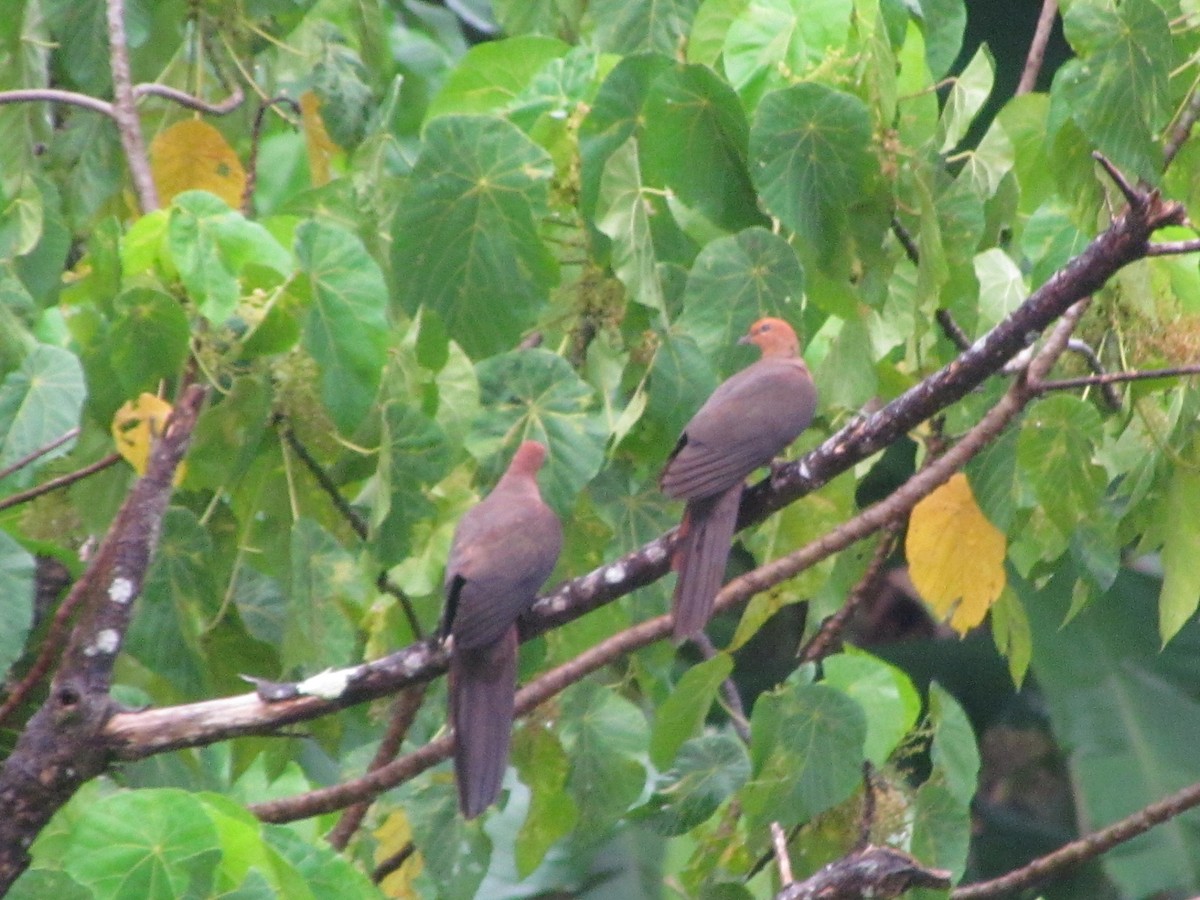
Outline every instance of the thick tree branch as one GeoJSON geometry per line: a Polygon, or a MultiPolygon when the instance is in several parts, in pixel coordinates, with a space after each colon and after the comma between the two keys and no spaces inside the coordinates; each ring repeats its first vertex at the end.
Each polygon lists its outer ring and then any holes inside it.
{"type": "Polygon", "coordinates": [[[80,614],[45,702],[30,720],[0,772],[0,895],[29,864],[27,849],[51,817],[83,783],[103,771],[112,760],[107,743],[98,736],[114,708],[108,693],[112,669],[160,532],[160,526],[172,489],[173,475],[186,450],[205,394],[202,388],[194,386],[185,391],[152,450],[145,475],[135,483],[86,573],[77,581],[64,605],[79,608],[80,614]]]}
{"type": "MultiPolygon", "coordinates": [[[[873,414],[850,423],[816,449],[745,491],[739,523],[744,528],[804,495],[883,448],[921,422],[955,402],[1004,365],[1074,303],[1089,296],[1124,265],[1143,255],[1154,229],[1183,220],[1183,207],[1151,194],[1122,214],[1076,258],[1052,277],[996,327],[955,360],[873,414]]],[[[112,718],[106,733],[120,758],[140,758],[166,750],[201,745],[237,736],[272,733],[285,725],[314,718],[445,673],[447,655],[432,642],[418,642],[381,660],[328,674],[299,688],[285,684],[281,691],[221,699],[174,708],[123,714],[112,718]]],[[[564,584],[539,600],[521,623],[523,640],[541,634],[662,577],[668,570],[674,529],[629,554],[564,584]]],[[[752,572],[743,599],[878,530],[906,509],[889,498],[800,551],[752,572]]],[[[988,441],[1008,422],[1006,417],[989,434],[982,423],[947,453],[954,467],[941,476],[943,481],[979,448],[968,447],[971,434],[988,441]]],[[[997,415],[1011,418],[1024,402],[1007,394],[997,415]]],[[[896,492],[920,493],[919,479],[941,470],[932,466],[896,492]]],[[[740,591],[737,579],[725,591],[740,591]]]]}
{"type": "MultiPolygon", "coordinates": [[[[1070,309],[1029,367],[1028,377],[1020,379],[965,437],[889,497],[866,510],[847,523],[801,549],[732,580],[720,591],[714,607],[719,611],[728,609],[775,585],[901,517],[987,445],[1038,392],[1029,384],[1041,379],[1062,352],[1087,303],[1081,303],[1070,309]]],[[[373,797],[417,775],[450,756],[453,748],[453,736],[447,734],[359,779],[254,806],[251,811],[268,822],[285,822],[329,812],[373,797]]],[[[672,625],[670,616],[664,615],[641,623],[611,637],[537,679],[518,692],[515,707],[516,716],[522,716],[562,690],[618,658],[669,635],[672,625]]],[[[127,714],[121,730],[128,741],[131,736],[129,725],[144,713],[127,714]]]]}
{"type": "Polygon", "coordinates": [[[829,864],[804,881],[788,884],[775,896],[775,900],[859,900],[866,897],[887,899],[898,897],[915,888],[926,888],[944,890],[950,886],[951,872],[944,870],[927,868],[911,855],[890,847],[869,845],[829,864]]]}

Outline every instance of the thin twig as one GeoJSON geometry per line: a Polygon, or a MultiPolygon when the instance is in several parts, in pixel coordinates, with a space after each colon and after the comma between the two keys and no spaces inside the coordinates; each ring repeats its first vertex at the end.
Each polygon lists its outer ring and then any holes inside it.
{"type": "Polygon", "coordinates": [[[1151,257],[1160,256],[1189,254],[1200,251],[1200,239],[1191,239],[1189,240],[1169,241],[1157,242],[1149,244],[1146,249],[1146,255],[1151,257]]]}
{"type": "Polygon", "coordinates": [[[120,462],[122,457],[118,453],[113,453],[77,470],[47,481],[26,490],[12,494],[0,500],[0,510],[7,509],[32,500],[43,495],[68,486],[120,462]]]}
{"type": "Polygon", "coordinates": [[[1058,849],[998,878],[954,889],[950,895],[953,900],[977,900],[1005,895],[1031,886],[1058,872],[1094,858],[1166,821],[1200,805],[1200,783],[1195,783],[1164,799],[1148,805],[1137,812],[1107,827],[1066,844],[1058,849]]]}
{"type": "Polygon", "coordinates": [[[77,425],[49,443],[31,452],[0,471],[0,480],[29,465],[41,457],[61,446],[79,435],[80,429],[77,425]]]}
{"type": "Polygon", "coordinates": [[[854,612],[868,594],[876,587],[883,568],[895,547],[899,526],[896,521],[887,526],[876,547],[872,558],[863,574],[839,610],[825,620],[809,642],[798,653],[801,664],[815,662],[825,657],[830,651],[833,643],[840,635],[854,612]]]}
{"type": "MultiPolygon", "coordinates": [[[[426,692],[426,685],[415,685],[399,695],[393,703],[388,727],[367,770],[374,771],[391,762],[396,756],[420,708],[426,692]]],[[[365,801],[346,808],[326,839],[337,850],[343,850],[359,827],[369,808],[370,803],[365,801]]]]}
{"type": "Polygon", "coordinates": [[[1200,364],[1149,370],[1116,372],[1062,379],[1048,380],[1038,384],[1038,391],[1045,392],[1100,385],[1111,385],[1119,383],[1175,377],[1186,377],[1200,375],[1200,364]]]}
{"type": "Polygon", "coordinates": [[[360,540],[366,540],[369,534],[367,525],[360,514],[353,509],[326,471],[298,438],[291,427],[281,419],[279,423],[279,430],[284,440],[312,475],[322,490],[329,498],[338,511],[347,522],[360,540]]]}
{"type": "Polygon", "coordinates": [[[1178,120],[1172,128],[1164,145],[1164,170],[1169,167],[1190,135],[1195,124],[1200,115],[1200,90],[1193,88],[1178,120]]]}
{"type": "Polygon", "coordinates": [[[0,91],[0,105],[17,103],[44,102],[62,103],[98,112],[110,118],[114,117],[113,107],[111,103],[92,96],[71,91],[51,88],[37,88],[0,91]]]}
{"type": "Polygon", "coordinates": [[[186,108],[203,113],[220,116],[226,115],[236,110],[244,100],[244,93],[239,85],[235,85],[229,97],[217,103],[208,102],[178,89],[157,83],[140,83],[133,88],[133,94],[137,99],[146,96],[155,96],[170,100],[186,108]]]}
{"type": "Polygon", "coordinates": [[[266,113],[277,105],[288,105],[296,115],[301,115],[301,110],[297,102],[285,95],[278,95],[260,103],[254,118],[251,135],[251,148],[246,173],[246,179],[241,202],[241,210],[245,216],[251,216],[254,211],[253,197],[257,182],[258,159],[261,146],[261,135],[266,113]]]}
{"type": "MultiPolygon", "coordinates": [[[[1068,343],[1067,350],[1081,356],[1094,374],[1099,375],[1107,374],[1103,364],[1095,350],[1085,341],[1078,338],[1072,338],[1068,343]]],[[[1100,392],[1107,406],[1114,411],[1121,410],[1121,396],[1111,384],[1100,383],[1100,392]]]]}
{"type": "Polygon", "coordinates": [[[1149,197],[1132,184],[1120,170],[1103,154],[1098,151],[1093,151],[1091,155],[1094,160],[1101,165],[1122,194],[1131,209],[1139,212],[1144,209],[1149,201],[1149,197]]]}
{"type": "Polygon", "coordinates": [[[1022,74],[1015,92],[1017,96],[1030,92],[1034,89],[1044,61],[1045,52],[1058,10],[1057,0],[1044,0],[1036,26],[1022,74]]]}
{"type": "Polygon", "coordinates": [[[410,841],[394,854],[378,864],[372,872],[371,878],[374,883],[379,884],[390,875],[401,868],[413,854],[415,850],[414,844],[410,841]]]}

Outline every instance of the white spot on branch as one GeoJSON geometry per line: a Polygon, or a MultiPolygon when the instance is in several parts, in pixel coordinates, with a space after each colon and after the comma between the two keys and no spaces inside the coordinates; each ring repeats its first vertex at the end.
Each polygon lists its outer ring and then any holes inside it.
{"type": "Polygon", "coordinates": [[[605,568],[603,576],[605,582],[609,585],[622,583],[626,576],[626,569],[624,565],[620,563],[615,563],[605,568]]]}
{"type": "Polygon", "coordinates": [[[120,634],[114,629],[103,629],[97,633],[95,641],[84,649],[85,655],[90,656],[113,654],[118,649],[120,642],[120,634]]]}
{"type": "Polygon", "coordinates": [[[323,699],[330,700],[336,699],[341,696],[357,669],[353,668],[336,670],[329,669],[308,678],[296,685],[299,694],[316,696],[323,699]]]}
{"type": "Polygon", "coordinates": [[[130,602],[134,595],[134,587],[133,583],[130,579],[123,577],[118,577],[113,580],[108,592],[111,601],[120,605],[124,605],[130,602]]]}

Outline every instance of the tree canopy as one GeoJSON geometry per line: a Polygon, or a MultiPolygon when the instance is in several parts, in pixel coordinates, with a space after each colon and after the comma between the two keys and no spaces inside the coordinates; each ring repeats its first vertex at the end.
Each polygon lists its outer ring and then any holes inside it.
{"type": "Polygon", "coordinates": [[[1200,426],[1200,240],[1188,219],[1200,201],[1200,11],[1192,0],[1074,0],[1001,5],[996,55],[961,0],[454,0],[17,0],[0,28],[0,636],[0,892],[13,897],[637,897],[990,896],[1035,885],[1053,897],[1141,897],[1200,892],[1200,764],[1200,426]],[[565,546],[549,588],[521,622],[519,716],[501,802],[473,823],[458,816],[447,727],[441,581],[453,530],[528,438],[549,447],[540,490],[565,525],[565,546]],[[719,382],[754,358],[736,339],[766,314],[795,326],[820,396],[816,422],[744,492],[728,580],[705,638],[677,647],[670,639],[670,557],[681,506],[661,496],[656,479],[682,427],[719,382]],[[1017,46],[1005,17],[1030,23],[1017,46]]]}

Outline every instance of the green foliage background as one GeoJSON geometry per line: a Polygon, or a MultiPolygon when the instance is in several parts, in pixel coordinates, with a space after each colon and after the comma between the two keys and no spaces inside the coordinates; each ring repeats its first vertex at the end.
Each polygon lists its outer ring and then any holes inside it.
{"type": "MultiPolygon", "coordinates": [[[[0,470],[79,425],[79,437],[0,480],[9,495],[110,454],[110,421],[121,403],[194,371],[213,388],[118,670],[121,700],[167,706],[245,690],[239,673],[284,680],[374,657],[431,633],[439,617],[442,568],[453,527],[525,437],[550,445],[542,490],[568,526],[558,578],[582,574],[662,532],[678,514],[656,493],[655,476],[682,425],[718,381],[750,360],[732,341],[761,314],[782,315],[802,330],[822,401],[818,419],[793,452],[815,446],[874,398],[891,399],[957,355],[933,318],[943,308],[976,340],[1082,249],[1121,202],[1093,165],[1091,150],[1200,213],[1197,144],[1187,140],[1168,166],[1163,144],[1198,84],[1200,12],[1190,0],[1074,0],[1061,6],[1072,52],[1047,92],[994,97],[995,61],[987,47],[963,54],[963,0],[621,0],[470,3],[466,15],[503,36],[472,46],[449,8],[399,0],[137,0],[126,7],[133,75],[220,100],[237,81],[252,99],[213,123],[257,176],[252,213],[190,191],[139,217],[115,126],[97,112],[46,103],[0,104],[0,470]],[[257,99],[314,92],[335,151],[331,179],[314,183],[305,138],[316,128],[279,103],[252,144],[257,99]],[[369,526],[360,540],[282,437],[287,428],[310,450],[369,526]],[[414,603],[420,634],[375,585],[381,571],[414,603]],[[910,258],[896,232],[910,233],[920,256],[910,258]],[[536,330],[539,349],[516,349],[536,330]]],[[[668,646],[649,647],[574,686],[516,732],[508,804],[477,825],[459,821],[446,765],[382,797],[345,857],[321,840],[332,818],[263,827],[240,806],[361,774],[382,732],[383,708],[358,708],[314,725],[311,736],[237,742],[133,764],[84,789],[43,834],[14,897],[376,896],[364,872],[412,836],[420,866],[402,877],[415,896],[529,896],[560,889],[591,897],[769,897],[769,822],[795,827],[798,876],[846,852],[854,843],[864,760],[882,773],[877,835],[960,877],[984,872],[967,850],[979,757],[970,721],[940,681],[971,681],[932,643],[910,674],[850,648],[820,668],[738,676],[771,686],[753,702],[747,747],[715,703],[730,654],[691,667],[668,646]]],[[[1010,581],[995,626],[1015,679],[1033,673],[1074,779],[1079,827],[1099,827],[1197,779],[1196,603],[1200,596],[1198,393],[1186,379],[1130,385],[1117,412],[1087,394],[1046,396],[967,470],[984,512],[1009,538],[1010,581]]],[[[134,476],[123,464],[0,516],[0,667],[18,666],[42,634],[33,607],[34,553],[81,569],[79,549],[107,529],[134,476]]],[[[1081,332],[1112,369],[1194,363],[1200,343],[1200,271],[1190,255],[1135,263],[1098,294],[1081,332]]],[[[111,84],[101,0],[22,0],[0,22],[0,89],[54,86],[107,98],[111,84]]],[[[1196,820],[1186,816],[1105,857],[1102,876],[1114,897],[1200,890],[1196,820]]],[[[856,547],[753,601],[733,640],[740,646],[779,609],[807,600],[809,630],[839,606],[871,555],[856,547]]],[[[742,565],[784,554],[855,514],[860,499],[844,477],[742,537],[742,565]]],[[[665,607],[667,591],[657,584],[531,643],[522,654],[526,679],[665,607]]],[[[445,724],[442,685],[434,686],[405,747],[421,745],[445,724]]],[[[147,96],[138,106],[147,138],[194,113],[147,96]]],[[[948,411],[946,434],[965,431],[998,395],[990,385],[948,411]]],[[[795,616],[769,620],[790,649],[804,638],[795,616]]]]}

